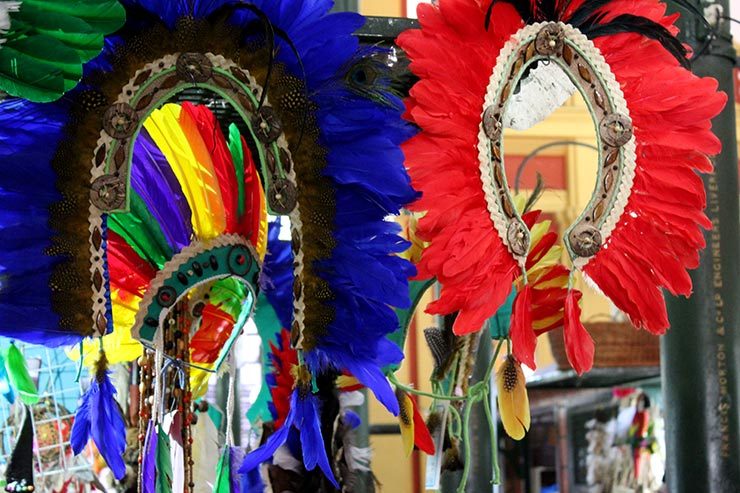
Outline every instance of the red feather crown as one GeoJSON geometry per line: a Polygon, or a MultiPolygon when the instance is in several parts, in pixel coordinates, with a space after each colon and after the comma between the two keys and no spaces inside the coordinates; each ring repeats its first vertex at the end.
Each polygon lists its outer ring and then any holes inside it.
{"type": "MultiPolygon", "coordinates": [[[[702,229],[712,227],[704,213],[705,193],[699,173],[713,170],[709,156],[720,152],[720,143],[711,131],[710,119],[719,113],[727,100],[714,79],[696,77],[688,69],[687,49],[676,39],[675,15],[665,16],[665,6],[655,0],[622,1],[519,1],[441,0],[437,6],[423,4],[418,8],[421,29],[405,32],[398,41],[411,60],[412,71],[420,78],[407,99],[407,117],[423,129],[403,147],[414,187],[424,194],[411,208],[426,213],[419,223],[418,236],[429,243],[418,265],[420,277],[436,277],[442,286],[441,297],[427,309],[436,314],[459,312],[454,328],[457,335],[479,330],[507,298],[515,281],[523,275],[524,284],[515,301],[510,334],[518,360],[533,365],[532,293],[523,270],[531,248],[530,229],[515,208],[504,176],[502,138],[505,110],[520,81],[538,65],[557,64],[586,99],[597,128],[600,164],[596,189],[588,206],[563,237],[573,268],[592,280],[637,326],[661,335],[669,326],[662,290],[688,296],[693,288],[687,270],[698,266],[699,252],[705,245],[702,229]]],[[[570,361],[578,372],[590,369],[594,345],[579,319],[578,292],[570,290],[563,303],[566,344],[570,361]]]]}

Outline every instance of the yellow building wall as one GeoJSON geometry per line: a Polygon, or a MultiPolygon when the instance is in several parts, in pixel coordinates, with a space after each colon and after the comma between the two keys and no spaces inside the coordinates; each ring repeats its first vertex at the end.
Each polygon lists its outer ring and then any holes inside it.
{"type": "Polygon", "coordinates": [[[398,17],[404,15],[404,3],[399,0],[359,0],[359,4],[360,10],[363,15],[374,16],[379,16],[398,17]]]}

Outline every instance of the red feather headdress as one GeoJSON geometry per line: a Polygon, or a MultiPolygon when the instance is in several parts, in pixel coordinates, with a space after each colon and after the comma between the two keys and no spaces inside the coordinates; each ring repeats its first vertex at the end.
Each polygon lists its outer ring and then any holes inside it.
{"type": "MultiPolygon", "coordinates": [[[[454,328],[457,335],[478,331],[508,297],[517,278],[525,279],[514,303],[511,333],[516,358],[533,363],[532,290],[527,282],[526,263],[532,249],[529,226],[515,208],[504,174],[502,136],[505,109],[519,84],[538,63],[556,63],[587,100],[597,131],[600,164],[596,189],[590,203],[563,237],[573,268],[592,280],[637,326],[661,335],[669,326],[662,289],[688,297],[693,288],[687,270],[698,266],[698,252],[705,246],[702,228],[712,227],[704,213],[705,193],[699,173],[713,170],[709,156],[720,152],[720,142],[711,131],[710,119],[719,113],[727,100],[714,79],[697,77],[688,70],[687,50],[676,38],[675,15],[665,16],[665,5],[655,0],[541,1],[440,0],[436,6],[422,4],[418,11],[421,29],[405,32],[398,41],[411,60],[411,70],[420,78],[407,99],[407,116],[423,130],[405,144],[404,151],[414,187],[424,194],[411,208],[426,213],[419,223],[418,236],[429,243],[418,265],[420,277],[436,277],[442,286],[441,296],[427,310],[438,315],[459,312],[454,328]]],[[[563,299],[565,336],[571,363],[579,373],[591,368],[594,345],[580,320],[579,293],[571,289],[563,299]]]]}

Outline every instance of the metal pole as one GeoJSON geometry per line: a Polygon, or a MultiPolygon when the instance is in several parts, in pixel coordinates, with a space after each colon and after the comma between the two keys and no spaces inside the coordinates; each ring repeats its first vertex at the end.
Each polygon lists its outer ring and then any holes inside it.
{"type": "MultiPolygon", "coordinates": [[[[723,143],[723,152],[715,161],[716,173],[705,178],[707,194],[707,214],[714,226],[712,231],[706,233],[707,248],[702,254],[700,267],[692,273],[694,293],[690,299],[668,298],[668,306],[671,329],[662,340],[661,351],[662,383],[666,413],[667,477],[671,493],[697,492],[720,493],[735,493],[740,487],[740,379],[737,372],[740,366],[740,333],[738,329],[738,292],[739,264],[738,171],[733,83],[733,70],[735,58],[727,21],[718,20],[718,36],[710,43],[706,43],[708,31],[694,14],[680,8],[683,20],[682,33],[684,40],[703,53],[693,64],[693,70],[697,75],[714,77],[730,98],[726,108],[713,122],[713,129],[723,143]]],[[[699,0],[688,0],[700,9],[722,7],[725,16],[729,16],[729,1],[721,0],[700,4],[699,0]]]]}

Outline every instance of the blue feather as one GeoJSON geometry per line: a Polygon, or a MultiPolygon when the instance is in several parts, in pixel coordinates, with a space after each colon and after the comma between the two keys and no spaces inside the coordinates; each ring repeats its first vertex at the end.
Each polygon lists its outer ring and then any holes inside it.
{"type": "Polygon", "coordinates": [[[80,340],[79,335],[58,329],[59,317],[51,308],[51,291],[49,284],[52,268],[62,259],[46,255],[45,250],[50,246],[53,233],[48,224],[48,207],[62,197],[55,187],[56,177],[51,163],[68,117],[64,103],[41,105],[17,99],[6,99],[0,103],[0,211],[0,234],[3,238],[0,248],[0,334],[27,342],[52,346],[74,343],[80,340]],[[43,138],[43,144],[39,144],[39,138],[43,138]]]}
{"type": "Polygon", "coordinates": [[[262,446],[247,454],[239,470],[239,474],[246,474],[271,459],[280,446],[286,443],[292,428],[299,432],[304,466],[309,471],[318,466],[327,478],[338,488],[338,484],[335,478],[326,453],[325,445],[321,431],[319,405],[317,397],[313,395],[310,386],[306,387],[297,387],[291,395],[290,409],[283,426],[273,433],[262,446]]]}
{"type": "Polygon", "coordinates": [[[362,421],[358,414],[349,410],[345,410],[343,416],[345,424],[349,426],[351,429],[355,429],[361,425],[362,421]]]}
{"type": "Polygon", "coordinates": [[[119,480],[125,476],[126,468],[123,458],[123,454],[126,448],[126,428],[121,410],[115,399],[116,390],[111,382],[106,369],[105,356],[102,356],[95,375],[92,380],[90,386],[83,396],[76,413],[71,433],[71,444],[75,454],[81,453],[90,439],[94,442],[100,454],[105,460],[115,477],[119,480]]]}

